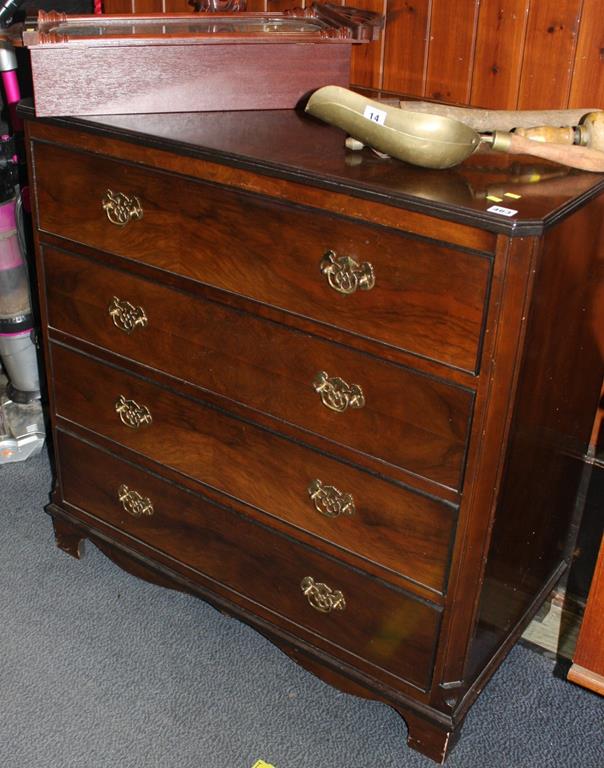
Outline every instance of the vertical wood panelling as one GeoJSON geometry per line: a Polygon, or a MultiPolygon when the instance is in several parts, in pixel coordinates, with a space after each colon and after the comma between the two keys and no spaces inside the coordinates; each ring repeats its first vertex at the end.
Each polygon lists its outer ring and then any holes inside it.
{"type": "Polygon", "coordinates": [[[530,0],[484,0],[481,4],[476,43],[476,54],[474,64],[470,97],[469,102],[475,105],[491,108],[515,108],[519,89],[524,52],[528,13],[530,0]]]}
{"type": "MultiPolygon", "coordinates": [[[[135,9],[135,13],[143,14],[152,13],[164,13],[165,11],[163,0],[132,0],[135,9]]],[[[182,1],[186,3],[186,0],[182,1]]]]}
{"type": "Polygon", "coordinates": [[[163,0],[164,12],[167,13],[184,13],[182,12],[190,13],[194,12],[194,7],[188,4],[187,0],[163,0]]]}
{"type": "Polygon", "coordinates": [[[383,77],[383,89],[397,91],[415,95],[423,95],[425,83],[425,72],[431,0],[389,0],[387,8],[383,77]]]}
{"type": "Polygon", "coordinates": [[[569,104],[570,107],[597,106],[604,109],[604,10],[602,0],[584,0],[583,9],[576,53],[569,104]]]}
{"type": "MultiPolygon", "coordinates": [[[[350,81],[355,85],[379,87],[408,94],[491,108],[524,109],[604,106],[604,0],[347,0],[344,4],[385,13],[385,25],[379,42],[354,47],[350,81]]],[[[105,13],[192,12],[187,0],[104,0],[105,13]]],[[[250,11],[275,11],[310,5],[313,0],[248,0],[247,7],[250,11]]]]}
{"type": "Polygon", "coordinates": [[[105,13],[113,13],[117,14],[122,13],[136,13],[136,0],[105,0],[103,3],[103,9],[105,13]]]}
{"type": "MultiPolygon", "coordinates": [[[[382,81],[382,66],[385,35],[381,34],[379,40],[363,45],[353,45],[351,68],[351,82],[362,86],[380,88],[382,81]]],[[[374,11],[386,15],[386,0],[354,0],[354,6],[360,9],[374,11]]]]}
{"type": "Polygon", "coordinates": [[[282,11],[290,9],[294,7],[302,5],[301,3],[292,3],[292,0],[267,0],[267,10],[274,12],[282,11]]]}
{"type": "Polygon", "coordinates": [[[469,87],[471,75],[477,13],[480,6],[480,0],[457,0],[453,3],[448,0],[432,0],[432,11],[430,23],[426,81],[424,95],[432,98],[465,103],[469,97],[469,87]]]}
{"type": "Polygon", "coordinates": [[[554,8],[550,3],[532,2],[530,9],[518,101],[518,109],[564,108],[568,103],[582,0],[558,0],[554,8]],[[547,67],[547,62],[553,63],[547,67]]]}

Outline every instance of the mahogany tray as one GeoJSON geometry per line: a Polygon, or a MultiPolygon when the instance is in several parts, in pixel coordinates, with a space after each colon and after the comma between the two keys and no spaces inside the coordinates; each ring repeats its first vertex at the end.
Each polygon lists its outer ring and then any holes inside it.
{"type": "Polygon", "coordinates": [[[41,116],[123,114],[293,108],[312,91],[327,84],[349,86],[351,47],[377,38],[384,19],[378,14],[345,7],[315,4],[309,9],[266,13],[248,12],[95,16],[39,12],[36,21],[25,24],[19,32],[19,42],[30,50],[36,115],[41,116]]]}

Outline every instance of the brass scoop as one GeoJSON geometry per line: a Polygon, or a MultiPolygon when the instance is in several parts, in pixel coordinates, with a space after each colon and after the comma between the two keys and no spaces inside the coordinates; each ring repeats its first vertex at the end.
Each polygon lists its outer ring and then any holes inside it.
{"type": "Polygon", "coordinates": [[[427,168],[444,169],[458,165],[473,153],[481,143],[488,143],[493,150],[514,154],[529,154],[584,170],[604,172],[604,152],[586,147],[541,143],[509,132],[479,133],[463,123],[452,118],[404,110],[367,98],[348,89],[337,86],[325,86],[312,94],[305,109],[308,113],[342,129],[359,142],[402,161],[427,168]]]}

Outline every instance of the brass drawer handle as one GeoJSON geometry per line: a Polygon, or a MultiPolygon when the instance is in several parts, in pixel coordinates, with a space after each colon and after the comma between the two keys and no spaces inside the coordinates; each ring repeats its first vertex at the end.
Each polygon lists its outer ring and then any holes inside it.
{"type": "Polygon", "coordinates": [[[135,195],[129,196],[121,192],[115,193],[108,188],[102,200],[102,207],[105,212],[108,219],[112,224],[122,227],[126,225],[133,220],[141,220],[143,217],[143,210],[139,199],[135,195]]]}
{"type": "Polygon", "coordinates": [[[150,499],[141,495],[137,491],[129,489],[127,485],[121,484],[118,490],[118,498],[124,509],[127,513],[134,517],[151,516],[154,514],[154,509],[150,499]]]}
{"type": "Polygon", "coordinates": [[[342,492],[333,486],[323,485],[320,479],[316,479],[311,482],[308,488],[309,495],[317,511],[324,516],[330,518],[335,518],[341,515],[345,515],[352,516],[356,512],[354,500],[351,494],[342,492]]]}
{"type": "Polygon", "coordinates": [[[335,251],[329,250],[324,255],[320,265],[321,273],[326,276],[329,286],[336,291],[345,295],[353,294],[358,290],[370,291],[375,286],[375,276],[372,264],[368,262],[359,263],[349,256],[337,256],[335,251]]]}
{"type": "Polygon", "coordinates": [[[328,372],[322,371],[317,374],[313,382],[313,386],[316,392],[320,394],[322,403],[330,409],[338,412],[342,412],[349,408],[355,409],[362,408],[365,404],[365,398],[362,390],[360,386],[356,384],[348,385],[345,381],[338,377],[329,377],[328,372]]]}
{"type": "Polygon", "coordinates": [[[114,296],[108,307],[108,312],[111,317],[114,324],[117,328],[128,334],[132,333],[136,327],[143,328],[147,326],[148,320],[146,313],[142,307],[136,307],[129,302],[114,296]]]}
{"type": "Polygon", "coordinates": [[[137,429],[143,426],[150,426],[152,422],[152,416],[147,406],[140,405],[133,400],[127,399],[122,395],[120,395],[115,403],[115,410],[123,424],[133,429],[137,429]]]}
{"type": "Polygon", "coordinates": [[[310,576],[306,576],[302,581],[300,586],[310,605],[316,610],[323,613],[329,613],[334,610],[338,610],[343,611],[346,607],[346,602],[343,593],[339,590],[333,590],[324,583],[317,582],[310,576]]]}

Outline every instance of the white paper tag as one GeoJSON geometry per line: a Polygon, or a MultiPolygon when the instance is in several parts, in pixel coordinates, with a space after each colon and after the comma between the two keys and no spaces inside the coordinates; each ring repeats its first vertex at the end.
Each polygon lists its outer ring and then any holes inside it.
{"type": "Polygon", "coordinates": [[[508,217],[512,217],[518,213],[518,211],[513,209],[508,208],[497,205],[493,205],[487,209],[487,212],[491,212],[508,217]]]}
{"type": "Polygon", "coordinates": [[[387,112],[379,109],[370,105],[366,105],[364,110],[363,117],[376,123],[384,126],[387,116],[387,112]]]}

